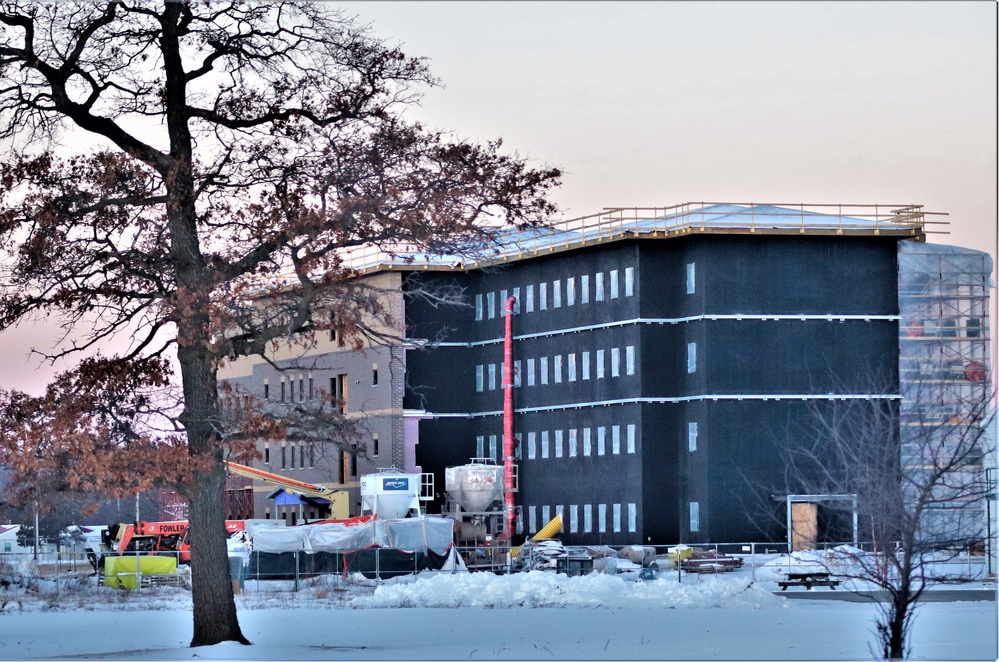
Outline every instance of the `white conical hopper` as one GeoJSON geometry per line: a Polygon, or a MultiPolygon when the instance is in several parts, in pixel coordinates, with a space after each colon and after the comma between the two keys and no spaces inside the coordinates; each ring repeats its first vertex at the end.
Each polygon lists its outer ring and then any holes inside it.
{"type": "Polygon", "coordinates": [[[419,474],[383,473],[361,476],[361,487],[362,509],[372,512],[382,519],[401,519],[406,517],[412,508],[419,512],[420,507],[419,500],[420,478],[419,474]]]}
{"type": "Polygon", "coordinates": [[[486,512],[494,501],[502,499],[503,495],[503,467],[496,465],[471,464],[461,466],[445,468],[445,489],[465,512],[486,512]]]}

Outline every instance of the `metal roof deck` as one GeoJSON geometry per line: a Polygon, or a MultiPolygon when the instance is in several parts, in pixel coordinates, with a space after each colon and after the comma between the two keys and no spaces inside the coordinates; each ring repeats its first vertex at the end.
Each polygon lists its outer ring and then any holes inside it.
{"type": "Polygon", "coordinates": [[[390,252],[374,246],[359,247],[344,255],[348,264],[360,273],[389,270],[438,270],[473,269],[601,243],[629,239],[667,238],[699,233],[813,235],[884,235],[924,241],[928,215],[945,215],[923,211],[919,205],[765,203],[712,203],[702,202],[663,207],[612,207],[598,213],[573,219],[556,221],[538,228],[500,230],[494,244],[470,249],[466,255],[433,255],[404,246],[390,252]]]}
{"type": "MultiPolygon", "coordinates": [[[[946,216],[945,212],[924,212],[921,205],[768,203],[739,203],[699,202],[663,207],[609,207],[598,213],[572,219],[552,221],[543,226],[528,228],[498,228],[487,245],[471,246],[463,254],[431,254],[416,246],[401,244],[390,247],[365,244],[340,252],[344,265],[360,274],[396,271],[437,270],[471,270],[610,242],[634,239],[667,239],[695,234],[887,236],[924,242],[928,224],[947,224],[943,221],[927,221],[926,216],[946,216]]],[[[292,270],[260,280],[251,292],[269,291],[274,288],[297,287],[299,280],[292,270]]]]}

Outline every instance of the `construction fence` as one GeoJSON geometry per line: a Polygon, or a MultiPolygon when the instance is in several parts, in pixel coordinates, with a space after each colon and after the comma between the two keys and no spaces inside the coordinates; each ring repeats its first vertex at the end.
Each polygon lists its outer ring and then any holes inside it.
{"type": "MultiPolygon", "coordinates": [[[[833,574],[844,560],[879,554],[864,544],[820,544],[814,550],[789,553],[788,543],[759,542],[661,546],[612,546],[562,547],[556,540],[519,548],[500,545],[450,548],[439,553],[432,550],[414,552],[375,546],[347,552],[252,552],[247,556],[230,556],[230,577],[237,591],[252,583],[287,582],[291,590],[298,590],[306,580],[328,576],[349,577],[375,583],[396,577],[428,571],[445,572],[484,571],[502,574],[541,569],[577,575],[594,571],[610,573],[637,573],[644,579],[674,577],[679,581],[696,575],[736,573],[756,581],[766,581],[804,565],[826,565],[833,574]]],[[[168,554],[110,556],[95,565],[82,553],[43,555],[36,560],[32,554],[0,553],[0,591],[15,589],[56,591],[87,584],[130,589],[166,585],[190,588],[190,568],[168,554]]],[[[994,578],[996,569],[980,544],[973,542],[958,550],[941,551],[925,558],[920,565],[925,578],[936,583],[965,584],[994,578]]]]}

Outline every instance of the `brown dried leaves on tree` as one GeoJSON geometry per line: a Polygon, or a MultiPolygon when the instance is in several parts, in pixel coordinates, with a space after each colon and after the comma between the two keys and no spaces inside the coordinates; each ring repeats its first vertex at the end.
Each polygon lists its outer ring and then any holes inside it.
{"type": "Polygon", "coordinates": [[[184,441],[179,434],[167,435],[147,428],[149,419],[157,415],[157,391],[166,385],[169,371],[163,360],[150,359],[142,362],[98,358],[84,360],[75,371],[60,375],[41,396],[31,396],[17,391],[0,392],[0,450],[14,478],[4,497],[15,505],[36,498],[42,507],[58,492],[72,493],[93,504],[106,497],[122,497],[163,485],[181,486],[190,481],[193,469],[184,441]]]}

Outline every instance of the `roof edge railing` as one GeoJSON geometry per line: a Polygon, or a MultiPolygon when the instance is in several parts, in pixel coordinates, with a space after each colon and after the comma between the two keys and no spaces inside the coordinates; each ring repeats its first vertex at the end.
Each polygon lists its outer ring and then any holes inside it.
{"type": "MultiPolygon", "coordinates": [[[[357,245],[341,252],[342,264],[359,273],[394,270],[439,269],[465,269],[607,241],[633,237],[670,237],[696,232],[739,233],[850,234],[883,234],[901,235],[923,240],[927,224],[946,224],[946,221],[929,221],[926,216],[946,216],[946,213],[925,211],[920,204],[891,204],[713,202],[703,201],[651,207],[631,206],[613,206],[596,213],[555,221],[527,230],[509,232],[509,240],[484,250],[483,246],[463,254],[433,255],[417,245],[401,244],[389,247],[371,244],[357,245]]],[[[297,279],[289,278],[286,284],[291,286],[297,279]]],[[[272,281],[280,287],[281,277],[272,281]]]]}

